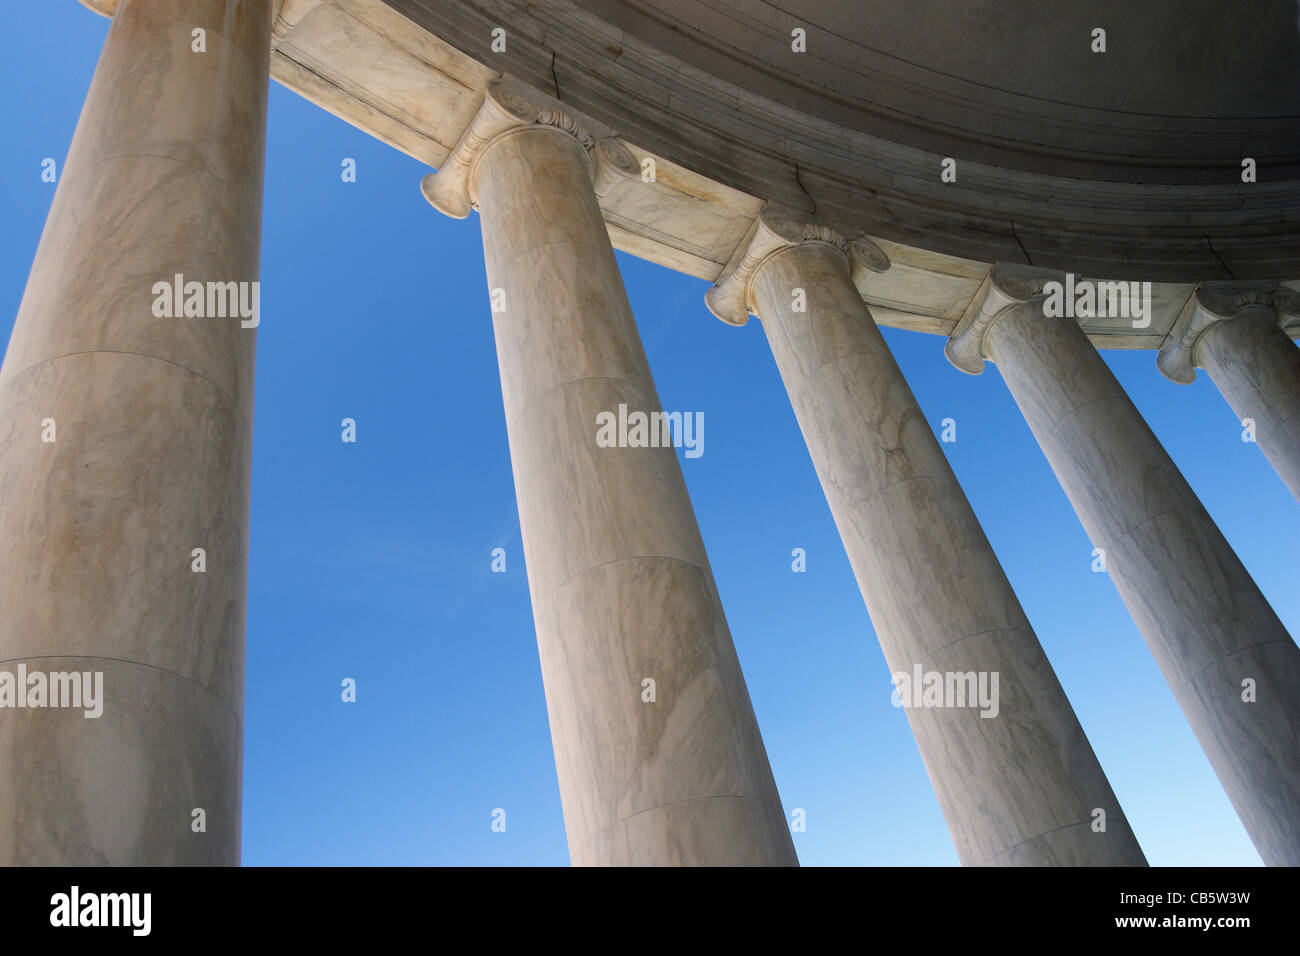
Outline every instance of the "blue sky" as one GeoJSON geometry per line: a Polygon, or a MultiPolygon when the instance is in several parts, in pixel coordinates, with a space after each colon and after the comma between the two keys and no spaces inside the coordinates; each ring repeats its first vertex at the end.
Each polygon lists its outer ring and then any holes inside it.
{"type": "MultiPolygon", "coordinates": [[[[520,541],[477,219],[446,220],[424,203],[417,186],[428,169],[273,83],[271,90],[262,255],[248,618],[243,844],[244,864],[565,865],[568,859],[520,541]],[[340,442],[342,418],[357,420],[357,444],[340,442]],[[357,679],[357,703],[340,701],[342,678],[357,679]],[[494,547],[506,549],[507,573],[490,572],[494,547]],[[357,182],[341,182],[343,158],[357,160],[357,182]],[[504,834],[489,826],[496,807],[508,812],[504,834]]],[[[957,858],[902,710],[892,708],[887,668],[758,321],[736,330],[710,317],[702,302],[707,284],[619,253],[619,260],[664,407],[705,413],[705,455],[681,461],[785,807],[805,809],[808,829],[794,838],[804,865],[956,865],[957,858]],[[792,573],[790,552],[806,549],[807,573],[792,573]]],[[[943,446],[1006,570],[1152,865],[1259,864],[1259,859],[1108,577],[1091,572],[1091,546],[995,369],[971,378],[946,363],[942,337],[888,330],[884,333],[932,426],[955,417],[959,441],[943,446]]],[[[109,23],[72,0],[14,5],[0,39],[0,120],[8,135],[0,159],[0,338],[7,340],[55,187],[40,178],[45,156],[62,164],[109,23]]],[[[1151,352],[1106,353],[1108,361],[1292,633],[1300,633],[1300,509],[1205,375],[1182,387],[1160,377],[1151,352]]]]}

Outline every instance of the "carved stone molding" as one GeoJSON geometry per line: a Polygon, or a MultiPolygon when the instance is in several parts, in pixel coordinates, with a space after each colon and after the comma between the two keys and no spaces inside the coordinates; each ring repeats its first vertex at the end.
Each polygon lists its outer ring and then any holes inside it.
{"type": "Polygon", "coordinates": [[[115,14],[119,0],[80,0],[82,5],[95,12],[107,17],[112,18],[115,14]]]}
{"type": "Polygon", "coordinates": [[[334,0],[277,0],[277,7],[273,22],[272,49],[278,47],[306,17],[316,9],[326,3],[332,3],[334,0]]]}
{"type": "Polygon", "coordinates": [[[571,135],[578,140],[585,150],[591,150],[595,143],[595,138],[580,121],[568,113],[546,105],[537,106],[536,121],[540,124],[554,127],[571,135]]]}
{"type": "Polygon", "coordinates": [[[706,306],[713,315],[727,324],[743,327],[751,314],[757,314],[749,291],[752,279],[770,257],[788,248],[809,242],[831,245],[843,257],[853,279],[866,274],[883,272],[889,268],[890,262],[885,252],[869,240],[862,237],[849,242],[842,234],[826,226],[804,221],[795,214],[789,214],[768,203],[760,212],[748,244],[742,244],[732,262],[705,296],[706,306]]]}
{"type": "Polygon", "coordinates": [[[860,285],[872,275],[886,272],[891,266],[891,259],[877,244],[863,237],[850,241],[848,251],[852,280],[856,286],[860,285]]]}
{"type": "Polygon", "coordinates": [[[1291,338],[1295,338],[1300,332],[1300,292],[1285,286],[1280,286],[1274,295],[1274,306],[1278,313],[1278,321],[1283,330],[1291,338]]]}
{"type": "Polygon", "coordinates": [[[630,179],[640,179],[641,168],[632,152],[621,142],[613,137],[604,137],[596,141],[591,152],[594,165],[594,189],[597,197],[603,197],[620,181],[630,179]]]}
{"type": "Polygon", "coordinates": [[[606,189],[611,179],[625,174],[627,167],[636,168],[635,159],[621,143],[612,138],[602,139],[595,159],[590,155],[598,144],[596,138],[579,119],[555,107],[534,102],[524,87],[513,81],[499,78],[488,81],[483,102],[441,168],[423,178],[420,188],[427,201],[439,211],[453,218],[466,218],[477,205],[475,169],[492,141],[532,125],[548,126],[571,136],[581,145],[598,176],[605,176],[606,189]]]}
{"type": "Polygon", "coordinates": [[[1206,283],[1201,285],[1191,297],[1167,335],[1158,352],[1157,365],[1162,374],[1174,382],[1188,384],[1194,381],[1199,363],[1196,356],[1196,349],[1206,331],[1218,322],[1232,319],[1246,312],[1263,310],[1275,316],[1284,330],[1300,317],[1300,294],[1271,282],[1258,283],[1206,283]]]}
{"type": "Polygon", "coordinates": [[[1007,309],[1043,297],[1046,283],[1060,279],[1056,273],[1029,270],[1024,267],[998,264],[992,270],[966,312],[954,328],[945,346],[945,355],[956,368],[970,374],[980,374],[984,369],[986,356],[985,345],[987,335],[997,318],[1007,309]]]}
{"type": "Polygon", "coordinates": [[[499,79],[493,79],[487,85],[483,102],[444,163],[437,172],[426,175],[421,182],[421,190],[427,201],[440,212],[455,219],[466,218],[475,204],[470,190],[471,174],[486,145],[502,133],[535,123],[537,119],[537,110],[514,85],[499,79]]]}

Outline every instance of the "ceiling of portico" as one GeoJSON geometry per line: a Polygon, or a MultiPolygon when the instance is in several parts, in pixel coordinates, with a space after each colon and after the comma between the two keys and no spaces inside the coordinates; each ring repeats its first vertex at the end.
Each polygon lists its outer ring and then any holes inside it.
{"type": "Polygon", "coordinates": [[[1294,0],[675,0],[385,0],[388,5],[488,66],[520,77],[608,124],[624,138],[722,184],[814,214],[831,225],[977,260],[1003,260],[1131,278],[1178,281],[1208,278],[1293,276],[1300,249],[1300,17],[1294,0]],[[504,53],[491,51],[491,30],[502,25],[512,41],[504,53]],[[940,182],[940,161],[957,159],[957,183],[940,182]],[[1241,160],[1256,159],[1259,182],[1242,184],[1241,160]],[[1106,29],[1106,53],[1090,52],[1095,27],[1106,29]],[[792,51],[791,30],[806,30],[807,52],[792,51]]]}
{"type": "MultiPolygon", "coordinates": [[[[271,73],[279,82],[430,166],[439,167],[474,114],[488,78],[508,73],[582,118],[600,135],[617,135],[639,160],[656,158],[659,180],[644,188],[618,188],[600,200],[615,247],[692,275],[714,280],[744,241],[763,201],[771,200],[853,237],[865,234],[888,252],[894,266],[859,286],[880,323],[947,334],[980,296],[993,262],[1017,263],[1093,277],[1156,282],[1150,326],[1094,320],[1083,326],[1102,347],[1157,348],[1201,280],[1300,277],[1300,53],[1296,0],[472,0],[282,0],[271,73]],[[1248,155],[1258,162],[1258,183],[1242,183],[1239,162],[1248,155]],[[957,159],[957,182],[940,182],[940,161],[957,159]],[[1090,52],[1095,27],[1106,29],[1107,53],[1090,52]],[[790,31],[806,30],[807,52],[792,52],[790,31]],[[496,29],[506,30],[506,51],[491,49],[496,29]]],[[[117,0],[82,0],[108,14],[117,0]]]]}
{"type": "Polygon", "coordinates": [[[829,123],[941,153],[1039,173],[1153,183],[1222,181],[1222,169],[1235,167],[1243,155],[1255,156],[1278,176],[1294,179],[1300,171],[1300,19],[1295,0],[787,0],[576,0],[578,6],[631,37],[736,86],[792,107],[829,123]],[[807,52],[792,52],[790,32],[798,26],[807,30],[807,52]],[[1092,30],[1106,29],[1106,53],[1093,53],[1092,30]]]}

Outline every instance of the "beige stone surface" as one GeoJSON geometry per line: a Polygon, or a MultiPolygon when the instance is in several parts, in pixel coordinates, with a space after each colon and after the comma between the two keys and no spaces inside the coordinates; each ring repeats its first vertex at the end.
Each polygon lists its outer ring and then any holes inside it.
{"type": "Polygon", "coordinates": [[[240,318],[156,317],[153,286],[159,281],[250,282],[258,279],[262,177],[273,0],[121,0],[79,122],[34,263],[0,377],[0,667],[13,670],[17,662],[70,661],[105,673],[106,713],[94,720],[54,709],[4,712],[0,719],[0,776],[17,783],[0,794],[0,863],[59,864],[238,863],[247,536],[255,328],[242,328],[240,318]],[[207,53],[191,53],[191,30],[207,30],[207,53]],[[207,810],[207,833],[191,833],[192,809],[207,810]],[[207,572],[191,571],[193,548],[206,550],[207,572]],[[46,418],[55,419],[56,442],[41,441],[46,418]]]}
{"type": "MultiPolygon", "coordinates": [[[[0,789],[0,859],[6,866],[228,866],[239,862],[243,725],[237,709],[193,681],[154,666],[102,657],[56,657],[22,659],[29,672],[102,672],[105,698],[101,717],[87,719],[79,709],[6,709],[0,721],[0,762],[5,782],[0,789]],[[193,810],[204,810],[206,832],[193,832],[193,810]]],[[[18,661],[0,662],[0,669],[16,672],[18,661]]]]}

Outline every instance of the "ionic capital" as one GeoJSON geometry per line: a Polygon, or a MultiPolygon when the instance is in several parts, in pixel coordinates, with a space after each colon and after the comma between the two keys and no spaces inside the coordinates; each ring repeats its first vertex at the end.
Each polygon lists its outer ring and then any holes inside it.
{"type": "Polygon", "coordinates": [[[521,129],[537,126],[549,127],[572,136],[583,148],[594,175],[597,194],[607,190],[616,179],[639,174],[639,166],[628,148],[613,137],[597,139],[578,118],[552,105],[535,101],[526,88],[510,80],[494,79],[488,82],[483,103],[438,171],[423,177],[421,189],[427,201],[439,211],[453,218],[465,218],[477,205],[476,170],[482,157],[494,142],[521,129]]]}
{"type": "Polygon", "coordinates": [[[1056,273],[1029,270],[1023,267],[998,264],[993,269],[962,318],[958,321],[945,346],[945,355],[956,368],[970,374],[980,374],[984,369],[986,357],[986,337],[998,317],[1011,307],[1045,297],[1044,288],[1047,283],[1060,278],[1056,273]]]}
{"type": "Polygon", "coordinates": [[[115,15],[118,0],[81,0],[81,3],[89,9],[104,16],[111,18],[115,15]]]}
{"type": "Polygon", "coordinates": [[[278,47],[288,36],[313,10],[327,2],[333,2],[333,0],[275,0],[275,8],[273,20],[272,49],[278,47]]]}
{"type": "MultiPolygon", "coordinates": [[[[334,0],[273,0],[273,19],[272,49],[276,48],[305,17],[310,12],[322,4],[334,0]]],[[[81,0],[82,4],[91,10],[111,19],[115,16],[120,0],[81,0]]]]}
{"type": "Polygon", "coordinates": [[[1194,382],[1198,365],[1196,350],[1205,333],[1216,323],[1249,313],[1262,311],[1274,318],[1285,328],[1300,318],[1300,292],[1269,282],[1249,283],[1206,283],[1201,285],[1190,299],[1171,328],[1160,348],[1157,359],[1158,368],[1170,380],[1183,384],[1194,382]]]}
{"type": "Polygon", "coordinates": [[[715,317],[733,326],[743,326],[757,310],[752,295],[752,281],[767,261],[784,250],[807,243],[819,243],[832,246],[843,258],[850,281],[856,281],[866,273],[884,272],[890,267],[890,260],[883,250],[865,237],[849,241],[840,233],[826,226],[803,221],[768,204],[760,212],[748,245],[738,249],[731,262],[705,296],[706,306],[715,317]]]}

